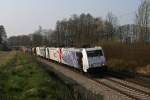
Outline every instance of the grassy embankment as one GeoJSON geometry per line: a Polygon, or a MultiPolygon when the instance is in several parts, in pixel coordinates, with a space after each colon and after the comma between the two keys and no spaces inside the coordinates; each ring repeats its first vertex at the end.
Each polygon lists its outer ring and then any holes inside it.
{"type": "MultiPolygon", "coordinates": [[[[9,52],[11,53],[7,53],[7,57],[6,54],[0,57],[0,99],[5,100],[81,100],[85,99],[84,96],[81,95],[77,93],[75,94],[73,89],[69,87],[69,86],[65,84],[54,75],[49,73],[47,73],[43,70],[33,57],[23,54],[19,52],[9,52]]],[[[0,54],[1,56],[1,52],[0,54]]]]}
{"type": "MultiPolygon", "coordinates": [[[[6,58],[5,56],[2,62],[1,61],[0,70],[0,97],[4,99],[9,98],[9,99],[20,100],[41,100],[45,99],[49,100],[54,99],[65,98],[63,97],[65,93],[65,92],[62,91],[67,91],[67,87],[63,86],[63,83],[60,87],[60,82],[57,82],[57,80],[55,80],[47,74],[41,69],[40,68],[34,60],[28,56],[20,54],[21,53],[15,54],[15,52],[11,52],[6,58]]],[[[72,97],[67,97],[70,98],[72,97]]]]}
{"type": "Polygon", "coordinates": [[[108,67],[114,70],[126,72],[139,73],[145,75],[150,76],[150,45],[134,44],[130,45],[114,43],[107,43],[109,44],[104,44],[102,45],[106,56],[107,57],[107,61],[108,67]]]}

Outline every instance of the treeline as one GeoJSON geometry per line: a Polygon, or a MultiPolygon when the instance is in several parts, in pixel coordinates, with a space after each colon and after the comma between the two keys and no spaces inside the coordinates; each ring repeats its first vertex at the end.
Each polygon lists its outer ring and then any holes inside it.
{"type": "Polygon", "coordinates": [[[90,44],[90,45],[94,45],[103,40],[111,40],[115,38],[115,32],[116,30],[111,21],[112,20],[114,20],[113,16],[110,12],[109,15],[111,14],[111,20],[107,19],[109,20],[102,20],[102,18],[94,18],[92,15],[88,14],[82,14],[78,16],[76,15],[74,15],[68,19],[65,19],[61,21],[58,21],[56,25],[56,34],[55,32],[54,36],[57,40],[58,44],[68,46],[80,46],[90,44]]]}
{"type": "Polygon", "coordinates": [[[75,14],[68,18],[61,20],[57,21],[55,30],[45,30],[40,27],[37,31],[29,35],[17,36],[10,37],[8,40],[9,45],[14,46],[60,46],[69,47],[73,46],[76,47],[80,47],[86,45],[97,45],[101,43],[112,42],[131,43],[135,43],[139,42],[144,43],[149,43],[150,41],[150,26],[149,28],[150,22],[150,1],[148,0],[143,0],[140,5],[135,15],[135,23],[133,24],[119,26],[117,17],[110,12],[107,14],[105,20],[100,17],[94,17],[90,14],[86,14],[82,13],[81,15],[77,15],[75,14]]]}
{"type": "Polygon", "coordinates": [[[108,16],[108,20],[102,20],[102,18],[96,18],[94,17],[90,14],[84,14],[84,13],[80,15],[74,15],[72,16],[68,19],[64,19],[60,21],[57,21],[56,28],[55,30],[45,30],[40,27],[39,26],[39,30],[38,30],[32,34],[29,35],[15,36],[10,37],[8,40],[9,45],[14,46],[39,46],[43,45],[48,46],[65,46],[69,47],[71,46],[75,46],[79,47],[85,45],[94,45],[101,41],[110,40],[115,40],[116,37],[117,39],[116,30],[116,26],[114,22],[112,21],[116,20],[112,13],[109,13],[108,16]]]}
{"type": "Polygon", "coordinates": [[[54,32],[50,30],[44,30],[40,27],[38,28],[40,29],[31,34],[27,35],[13,36],[9,38],[8,39],[8,45],[11,46],[25,46],[29,47],[36,46],[44,46],[42,45],[48,46],[50,44],[49,37],[50,39],[50,34],[51,34],[54,32]]]}

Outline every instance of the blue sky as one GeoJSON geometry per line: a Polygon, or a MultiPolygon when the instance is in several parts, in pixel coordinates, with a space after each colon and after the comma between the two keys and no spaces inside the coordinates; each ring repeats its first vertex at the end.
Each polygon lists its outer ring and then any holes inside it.
{"type": "Polygon", "coordinates": [[[1,1],[0,6],[0,24],[4,25],[7,32],[8,36],[16,35],[27,34],[34,32],[38,27],[40,25],[44,28],[46,29],[55,28],[56,21],[67,17],[67,18],[74,14],[89,13],[96,17],[101,17],[104,19],[107,13],[110,11],[118,17],[120,25],[121,24],[133,23],[134,19],[135,13],[141,0],[0,0],[1,1]]]}

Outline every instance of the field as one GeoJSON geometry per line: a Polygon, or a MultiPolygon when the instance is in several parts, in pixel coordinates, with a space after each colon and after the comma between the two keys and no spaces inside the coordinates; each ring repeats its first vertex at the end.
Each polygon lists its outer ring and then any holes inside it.
{"type": "Polygon", "coordinates": [[[65,84],[65,83],[52,73],[46,73],[40,66],[36,61],[34,57],[32,57],[29,55],[23,54],[19,52],[14,51],[12,52],[1,52],[0,55],[0,100],[86,100],[80,93],[79,95],[77,91],[74,92],[74,89],[70,86],[65,84]]]}
{"type": "Polygon", "coordinates": [[[107,44],[102,44],[102,46],[104,49],[104,50],[107,60],[108,67],[114,70],[126,72],[138,73],[148,76],[150,76],[150,45],[136,44],[130,44],[130,45],[118,43],[109,43],[107,44]]]}

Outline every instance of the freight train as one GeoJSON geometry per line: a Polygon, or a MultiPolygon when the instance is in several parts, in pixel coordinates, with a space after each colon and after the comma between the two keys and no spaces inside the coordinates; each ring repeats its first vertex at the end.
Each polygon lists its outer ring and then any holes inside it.
{"type": "Polygon", "coordinates": [[[63,48],[47,47],[34,47],[36,48],[32,48],[32,53],[37,56],[50,60],[56,61],[56,62],[67,65],[71,67],[75,67],[74,68],[82,70],[84,72],[88,72],[88,70],[93,69],[106,69],[106,60],[104,54],[104,53],[101,47],[87,48],[63,48]]]}

